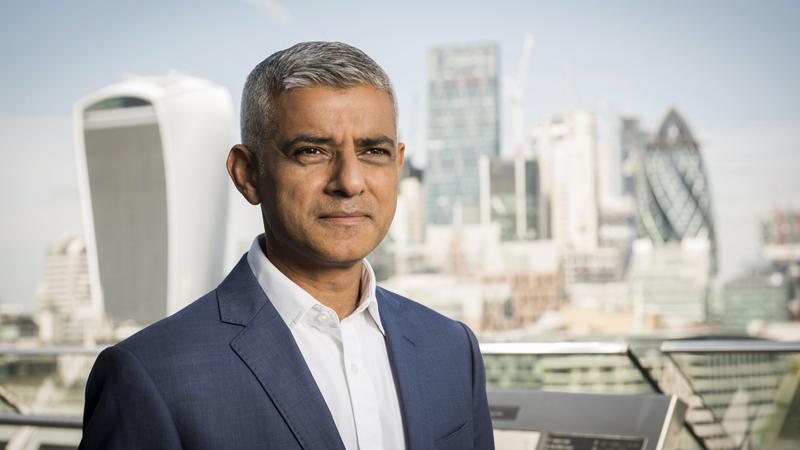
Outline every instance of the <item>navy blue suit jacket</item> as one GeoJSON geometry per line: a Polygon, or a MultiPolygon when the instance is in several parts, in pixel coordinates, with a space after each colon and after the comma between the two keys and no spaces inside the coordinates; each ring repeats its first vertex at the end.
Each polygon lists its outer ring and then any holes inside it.
{"type": "MultiPolygon", "coordinates": [[[[104,350],[96,361],[87,383],[81,449],[330,449],[345,450],[329,410],[289,330],[257,282],[244,257],[217,288],[179,312],[104,350]]],[[[487,404],[483,363],[474,334],[465,326],[412,301],[380,288],[377,292],[380,315],[386,334],[386,344],[400,402],[407,449],[493,449],[492,428],[487,404]]]]}

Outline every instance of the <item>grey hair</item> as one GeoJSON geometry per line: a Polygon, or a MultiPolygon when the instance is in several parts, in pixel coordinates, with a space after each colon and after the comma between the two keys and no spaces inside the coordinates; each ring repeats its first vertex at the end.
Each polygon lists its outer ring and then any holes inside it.
{"type": "Polygon", "coordinates": [[[370,86],[386,92],[391,98],[397,116],[397,104],[393,88],[387,75],[377,63],[362,51],[350,45],[338,42],[302,42],[291,47],[274,53],[257,65],[249,74],[243,90],[241,108],[241,133],[242,143],[253,150],[258,151],[274,132],[277,120],[275,106],[278,96],[283,92],[293,89],[314,86],[323,86],[345,88],[361,84],[370,86]]]}

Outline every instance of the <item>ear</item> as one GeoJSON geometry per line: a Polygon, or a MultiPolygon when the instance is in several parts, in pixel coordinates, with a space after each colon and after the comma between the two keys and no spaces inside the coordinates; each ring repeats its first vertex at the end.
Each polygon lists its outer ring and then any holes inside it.
{"type": "Polygon", "coordinates": [[[242,144],[238,144],[232,147],[227,158],[226,165],[228,173],[237,189],[249,203],[256,205],[260,203],[260,196],[257,189],[258,171],[258,162],[254,152],[242,144]]]}
{"type": "Polygon", "coordinates": [[[402,171],[404,163],[405,151],[405,147],[404,143],[399,143],[397,149],[397,163],[398,173],[402,175],[402,171]]]}

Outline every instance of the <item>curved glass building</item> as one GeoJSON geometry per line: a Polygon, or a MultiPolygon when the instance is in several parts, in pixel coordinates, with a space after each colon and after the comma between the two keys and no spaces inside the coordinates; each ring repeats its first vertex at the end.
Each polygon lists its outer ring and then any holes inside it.
{"type": "Polygon", "coordinates": [[[675,109],[671,109],[663,121],[657,133],[648,144],[640,158],[640,166],[639,175],[636,180],[636,193],[638,213],[638,226],[639,236],[650,240],[655,243],[678,242],[688,238],[703,238],[709,240],[711,255],[711,272],[717,272],[715,228],[712,213],[710,187],[699,146],[682,116],[675,109]]]}
{"type": "Polygon", "coordinates": [[[232,142],[233,117],[231,100],[227,89],[202,79],[175,74],[156,78],[135,78],[103,88],[78,102],[74,110],[75,135],[91,288],[93,300],[115,327],[127,323],[144,326],[176,311],[215,286],[223,273],[224,239],[227,214],[227,178],[224,168],[225,155],[232,142]]]}

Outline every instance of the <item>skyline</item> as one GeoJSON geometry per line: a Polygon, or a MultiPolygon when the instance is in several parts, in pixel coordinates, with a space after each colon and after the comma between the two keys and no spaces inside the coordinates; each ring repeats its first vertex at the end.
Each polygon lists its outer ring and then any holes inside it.
{"type": "MultiPolygon", "coordinates": [[[[424,5],[420,2],[385,7],[368,3],[341,5],[316,4],[313,8],[292,4],[253,0],[231,3],[207,0],[183,6],[173,2],[146,7],[89,1],[77,5],[43,1],[50,13],[39,19],[42,9],[19,3],[4,6],[0,30],[0,53],[8,63],[0,75],[0,178],[4,216],[0,230],[0,300],[33,309],[36,284],[41,280],[46,244],[65,232],[82,233],[72,137],[71,109],[78,100],[94,90],[123,79],[125,74],[162,75],[173,70],[221,83],[231,91],[236,112],[243,81],[253,65],[272,52],[304,39],[343,40],[364,50],[386,69],[395,84],[400,108],[400,129],[413,159],[421,160],[426,124],[427,57],[431,47],[459,43],[498,42],[502,77],[514,73],[525,33],[532,32],[537,36],[526,85],[526,124],[529,128],[548,114],[583,107],[635,115],[651,133],[672,105],[682,113],[700,142],[708,166],[716,220],[719,225],[721,272],[727,280],[758,256],[758,221],[774,207],[800,207],[800,179],[791,176],[800,170],[800,88],[800,61],[789,56],[800,52],[800,7],[787,1],[758,5],[741,2],[715,2],[670,4],[610,2],[598,5],[583,1],[565,4],[508,2],[505,9],[477,2],[424,5]],[[31,182],[32,173],[45,179],[31,182]]],[[[502,118],[502,155],[508,155],[506,117],[502,118]]],[[[504,98],[500,116],[508,115],[504,98]]],[[[221,164],[227,149],[220,149],[221,164]]]]}

